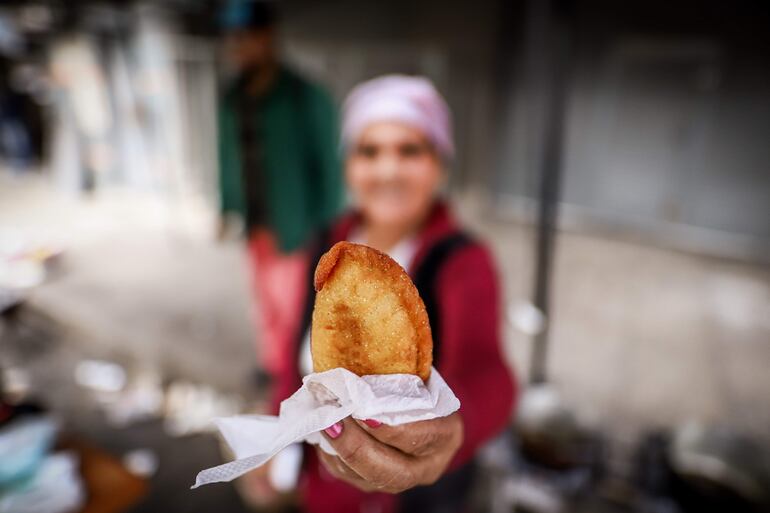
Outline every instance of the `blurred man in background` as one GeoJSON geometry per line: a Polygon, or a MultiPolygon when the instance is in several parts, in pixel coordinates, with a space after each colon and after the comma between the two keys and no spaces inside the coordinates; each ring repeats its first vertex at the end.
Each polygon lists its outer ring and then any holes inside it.
{"type": "Polygon", "coordinates": [[[226,52],[235,77],[225,90],[219,108],[219,154],[222,221],[220,227],[220,235],[227,230],[228,220],[234,214],[244,220],[255,292],[258,300],[257,318],[260,324],[262,366],[269,371],[275,364],[275,355],[283,345],[291,342],[294,326],[288,315],[302,299],[305,257],[300,249],[310,234],[329,222],[342,206],[343,192],[337,145],[336,109],[328,94],[321,88],[286,68],[277,57],[275,30],[275,8],[271,2],[241,1],[230,1],[223,12],[226,52]]]}

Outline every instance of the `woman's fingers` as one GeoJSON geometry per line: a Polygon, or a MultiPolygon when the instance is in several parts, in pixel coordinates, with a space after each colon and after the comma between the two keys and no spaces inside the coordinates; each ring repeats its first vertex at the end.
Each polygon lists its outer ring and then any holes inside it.
{"type": "Polygon", "coordinates": [[[342,429],[326,429],[324,435],[337,452],[340,459],[355,473],[377,490],[395,493],[402,491],[417,484],[421,484],[419,472],[422,466],[410,456],[373,438],[354,420],[349,417],[340,422],[342,429]]]}
{"type": "Polygon", "coordinates": [[[462,443],[464,435],[464,428],[460,414],[455,413],[449,416],[430,420],[411,423],[399,426],[389,426],[363,421],[358,421],[363,430],[382,443],[397,448],[402,452],[409,453],[413,464],[414,474],[419,477],[419,484],[430,484],[436,481],[445,470],[462,443]]]}
{"type": "Polygon", "coordinates": [[[346,465],[341,459],[336,456],[329,455],[319,448],[316,451],[321,462],[326,469],[331,475],[348,483],[364,491],[368,492],[377,491],[373,486],[362,478],[346,465]]]}
{"type": "Polygon", "coordinates": [[[443,448],[455,434],[452,424],[460,418],[453,418],[456,414],[452,416],[416,422],[398,426],[389,426],[384,424],[374,427],[376,423],[364,421],[357,421],[358,425],[371,436],[382,443],[395,448],[404,453],[415,456],[425,456],[443,448]]]}
{"type": "Polygon", "coordinates": [[[317,450],[319,458],[328,471],[339,478],[343,478],[346,480],[356,480],[354,479],[362,480],[360,476],[347,466],[340,458],[326,453],[319,448],[317,450]]]}

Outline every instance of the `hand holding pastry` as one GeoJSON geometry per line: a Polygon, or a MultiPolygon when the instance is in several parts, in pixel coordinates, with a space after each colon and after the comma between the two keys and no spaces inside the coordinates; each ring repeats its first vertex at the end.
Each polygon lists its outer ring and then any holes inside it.
{"type": "Polygon", "coordinates": [[[463,424],[458,413],[445,417],[396,426],[389,426],[371,421],[358,421],[349,417],[325,430],[324,435],[337,452],[338,456],[331,456],[317,448],[319,457],[326,468],[332,475],[362,490],[392,493],[399,493],[415,486],[432,484],[442,475],[462,442],[463,436],[463,424]]]}
{"type": "MultiPolygon", "coordinates": [[[[433,345],[427,313],[417,290],[405,271],[387,255],[366,246],[342,242],[337,244],[320,259],[315,275],[316,301],[313,314],[311,345],[315,372],[341,367],[360,375],[405,373],[414,374],[427,381],[430,375],[433,345]]],[[[442,474],[463,441],[463,427],[461,417],[456,412],[450,416],[396,426],[383,425],[372,421],[358,421],[349,417],[325,430],[324,434],[339,456],[331,456],[318,449],[319,457],[331,474],[365,491],[379,491],[397,493],[419,485],[433,484],[442,474]]]]}

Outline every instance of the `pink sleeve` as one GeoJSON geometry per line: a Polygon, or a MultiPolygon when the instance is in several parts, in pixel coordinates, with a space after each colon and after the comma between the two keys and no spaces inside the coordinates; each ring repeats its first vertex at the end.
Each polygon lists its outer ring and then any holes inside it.
{"type": "Polygon", "coordinates": [[[515,396],[515,383],[503,357],[500,336],[500,303],[498,279],[489,252],[481,245],[472,245],[457,252],[445,265],[438,276],[437,297],[441,322],[438,369],[461,402],[460,412],[464,425],[464,441],[450,468],[455,468],[469,461],[480,446],[502,430],[510,422],[515,396]]]}
{"type": "Polygon", "coordinates": [[[288,290],[301,289],[289,304],[291,308],[287,309],[286,313],[289,319],[283,323],[284,327],[273,342],[278,344],[275,361],[275,368],[271,370],[272,384],[270,398],[270,414],[278,415],[281,402],[289,397],[301,387],[301,380],[298,365],[299,354],[301,342],[298,338],[306,333],[298,333],[303,327],[306,303],[313,299],[309,296],[313,286],[308,277],[312,276],[309,272],[310,256],[304,255],[300,264],[292,271],[297,274],[284,282],[288,290]]]}

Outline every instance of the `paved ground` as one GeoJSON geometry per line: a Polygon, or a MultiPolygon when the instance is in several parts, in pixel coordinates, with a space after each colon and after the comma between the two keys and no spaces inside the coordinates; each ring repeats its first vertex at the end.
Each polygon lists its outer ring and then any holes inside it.
{"type": "MultiPolygon", "coordinates": [[[[630,443],[641,430],[654,426],[668,426],[694,419],[727,423],[770,440],[770,309],[770,269],[703,257],[626,241],[575,234],[559,236],[555,275],[550,376],[585,421],[609,428],[618,444],[630,443]]],[[[53,319],[67,334],[60,342],[52,368],[86,355],[116,359],[128,365],[153,366],[169,378],[178,377],[207,382],[225,391],[244,391],[255,360],[247,282],[242,254],[236,242],[218,246],[210,240],[209,221],[193,201],[165,200],[113,190],[86,201],[54,195],[42,180],[9,180],[5,176],[0,183],[0,233],[19,233],[62,242],[66,249],[59,272],[30,295],[29,304],[53,319]]],[[[493,245],[504,279],[507,305],[527,300],[532,286],[532,230],[528,226],[496,221],[465,201],[464,216],[493,245]]],[[[506,325],[507,352],[523,380],[530,346],[529,337],[506,325]]],[[[201,442],[201,461],[215,457],[210,442],[201,442]]],[[[65,370],[59,379],[70,379],[65,370]]]]}
{"type": "Polygon", "coordinates": [[[211,435],[172,437],[167,435],[160,420],[149,420],[118,428],[107,423],[94,398],[74,383],[73,377],[76,364],[84,358],[105,357],[101,351],[88,347],[82,343],[82,335],[73,333],[35,310],[21,309],[12,315],[0,319],[0,362],[25,369],[31,379],[31,400],[40,401],[52,410],[64,422],[63,437],[75,436],[120,458],[134,449],[149,449],[157,456],[159,463],[157,472],[152,478],[148,493],[129,513],[154,513],[162,511],[185,513],[198,513],[218,511],[237,513],[248,511],[230,484],[209,486],[193,491],[189,489],[198,471],[222,462],[217,440],[211,435]]]}

